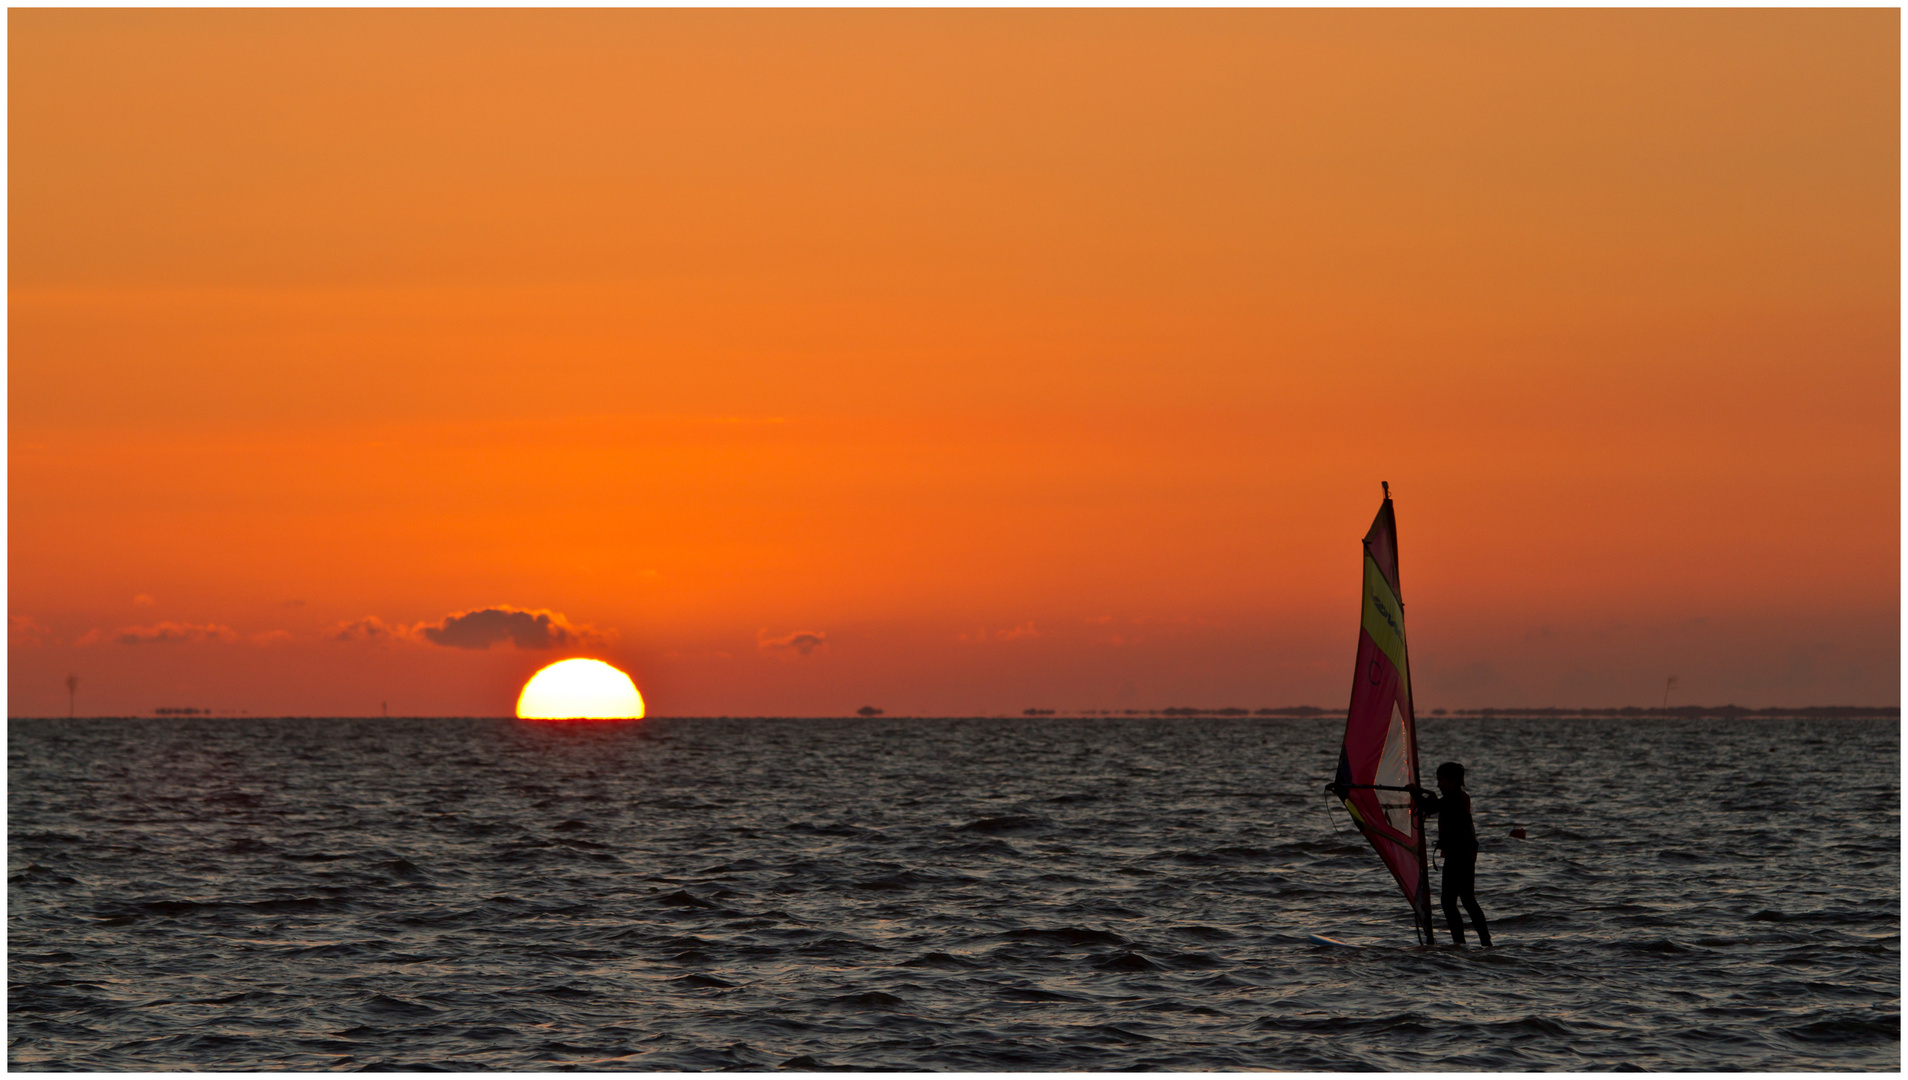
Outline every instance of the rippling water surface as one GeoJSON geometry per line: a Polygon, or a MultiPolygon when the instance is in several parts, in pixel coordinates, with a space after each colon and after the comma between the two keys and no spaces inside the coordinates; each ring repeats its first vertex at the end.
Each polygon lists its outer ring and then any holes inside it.
{"type": "Polygon", "coordinates": [[[1429,720],[1420,734],[1426,761],[1465,761],[1484,842],[1478,885],[1497,948],[1415,947],[1407,910],[1369,849],[1319,791],[1332,774],[1339,720],[674,720],[568,726],[491,720],[12,721],[9,740],[9,1061],[14,1068],[1043,1069],[1895,1069],[1899,1067],[1899,727],[1891,722],[1619,721],[1429,720]],[[1334,933],[1364,949],[1308,946],[1310,932],[1334,933]]]}

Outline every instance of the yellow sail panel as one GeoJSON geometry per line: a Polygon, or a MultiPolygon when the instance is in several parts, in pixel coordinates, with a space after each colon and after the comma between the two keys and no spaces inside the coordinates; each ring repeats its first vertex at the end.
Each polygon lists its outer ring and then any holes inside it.
{"type": "Polygon", "coordinates": [[[1369,552],[1364,559],[1364,594],[1362,627],[1398,671],[1402,685],[1400,696],[1410,702],[1402,604],[1369,552]]]}

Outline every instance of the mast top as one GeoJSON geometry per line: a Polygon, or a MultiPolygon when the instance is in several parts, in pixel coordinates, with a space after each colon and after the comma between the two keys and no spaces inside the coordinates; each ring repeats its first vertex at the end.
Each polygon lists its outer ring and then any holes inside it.
{"type": "Polygon", "coordinates": [[[1387,502],[1390,498],[1388,481],[1381,481],[1381,486],[1384,492],[1384,497],[1387,502]]]}

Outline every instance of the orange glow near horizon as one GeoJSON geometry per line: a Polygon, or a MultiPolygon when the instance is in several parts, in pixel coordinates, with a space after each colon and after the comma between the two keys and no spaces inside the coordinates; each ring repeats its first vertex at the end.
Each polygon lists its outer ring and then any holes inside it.
{"type": "Polygon", "coordinates": [[[9,710],[64,716],[71,673],[81,715],[181,706],[296,715],[505,715],[524,680],[555,657],[584,650],[632,673],[663,715],[1017,714],[1024,708],[1343,705],[1357,632],[1358,542],[1390,480],[1420,707],[1654,705],[1671,675],[1685,704],[1899,703],[1899,13],[1894,11],[506,11],[20,9],[10,12],[9,710]]]}

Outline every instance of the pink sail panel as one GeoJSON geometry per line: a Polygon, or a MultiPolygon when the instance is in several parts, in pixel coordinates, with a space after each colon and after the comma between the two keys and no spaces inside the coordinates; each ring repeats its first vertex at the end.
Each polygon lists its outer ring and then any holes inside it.
{"type": "Polygon", "coordinates": [[[1388,494],[1365,540],[1363,607],[1352,693],[1337,775],[1331,786],[1398,883],[1413,911],[1422,939],[1429,941],[1430,922],[1429,889],[1423,820],[1405,789],[1418,785],[1419,771],[1401,602],[1399,598],[1394,511],[1388,494]]]}

